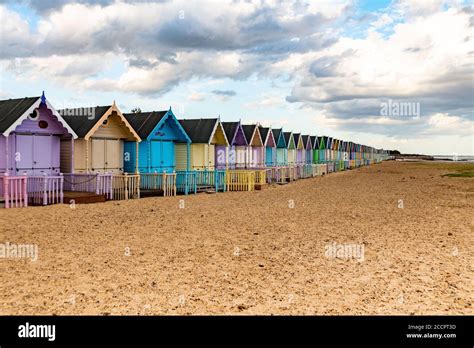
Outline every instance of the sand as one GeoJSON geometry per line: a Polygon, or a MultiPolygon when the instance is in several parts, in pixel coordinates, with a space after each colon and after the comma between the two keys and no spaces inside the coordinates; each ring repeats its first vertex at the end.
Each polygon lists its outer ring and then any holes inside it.
{"type": "Polygon", "coordinates": [[[20,259],[0,259],[0,314],[96,314],[101,315],[138,314],[143,315],[176,314],[316,314],[320,315],[383,314],[473,314],[473,245],[474,179],[440,177],[449,170],[415,163],[387,162],[382,164],[300,181],[283,186],[273,186],[261,191],[207,194],[78,205],[73,209],[68,205],[0,210],[0,242],[38,244],[38,260],[20,259]],[[325,247],[334,243],[364,245],[364,259],[327,257],[325,247]],[[184,200],[185,207],[180,209],[180,200],[184,200]]]}

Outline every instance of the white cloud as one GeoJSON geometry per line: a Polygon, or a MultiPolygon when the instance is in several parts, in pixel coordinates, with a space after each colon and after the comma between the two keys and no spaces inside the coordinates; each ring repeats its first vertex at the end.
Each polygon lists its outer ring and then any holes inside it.
{"type": "Polygon", "coordinates": [[[197,92],[193,92],[189,95],[188,100],[193,101],[201,101],[205,100],[205,95],[206,94],[197,92]]]}
{"type": "Polygon", "coordinates": [[[257,99],[251,102],[244,104],[244,107],[252,109],[261,109],[276,107],[281,107],[285,104],[285,100],[283,96],[279,96],[271,94],[265,94],[263,95],[262,95],[257,99]]]}
{"type": "MultiPolygon", "coordinates": [[[[290,113],[300,107],[294,115],[316,118],[323,129],[388,135],[402,139],[401,133],[431,137],[444,134],[464,134],[472,129],[472,101],[472,14],[459,2],[437,0],[430,2],[410,0],[395,1],[367,26],[367,35],[350,37],[339,33],[352,31],[350,27],[343,27],[345,18],[356,5],[340,1],[281,2],[277,1],[213,2],[211,6],[204,6],[202,2],[101,1],[101,5],[91,5],[92,0],[65,4],[42,12],[36,29],[17,13],[0,4],[1,29],[0,64],[2,71],[13,71],[18,82],[44,81],[61,87],[70,85],[74,90],[126,94],[144,102],[181,86],[185,91],[185,101],[202,101],[208,94],[225,102],[230,96],[203,93],[212,84],[218,84],[215,90],[229,91],[228,81],[276,79],[293,88],[286,100],[295,103],[288,105],[277,90],[263,90],[248,98],[242,106],[264,118],[270,118],[264,112],[270,108],[290,113]],[[382,117],[377,106],[381,99],[407,100],[421,103],[422,117],[418,121],[382,117]]],[[[297,124],[296,117],[279,121],[289,126],[297,124]]]]}

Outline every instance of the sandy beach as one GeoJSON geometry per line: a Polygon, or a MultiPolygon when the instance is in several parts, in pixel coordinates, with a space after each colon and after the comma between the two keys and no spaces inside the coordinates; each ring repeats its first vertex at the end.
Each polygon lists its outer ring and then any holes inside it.
{"type": "Polygon", "coordinates": [[[262,191],[191,195],[165,198],[161,197],[72,206],[66,205],[0,210],[0,243],[37,244],[39,260],[0,258],[0,314],[158,315],[163,314],[315,314],[322,315],[385,314],[473,314],[474,178],[441,177],[451,171],[436,163],[404,163],[394,161],[301,181],[282,186],[271,186],[262,191]],[[363,249],[363,258],[327,257],[327,245],[356,245],[363,249]]]}

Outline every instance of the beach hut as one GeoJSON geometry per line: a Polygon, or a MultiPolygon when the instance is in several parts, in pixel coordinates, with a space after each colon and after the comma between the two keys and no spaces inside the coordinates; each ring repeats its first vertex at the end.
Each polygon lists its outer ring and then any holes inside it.
{"type": "Polygon", "coordinates": [[[313,164],[317,164],[318,163],[319,155],[319,137],[317,136],[311,136],[312,150],[312,154],[311,161],[313,164]]]}
{"type": "Polygon", "coordinates": [[[342,141],[339,139],[335,139],[334,144],[334,155],[335,171],[340,171],[344,169],[341,166],[341,151],[342,141]]]}
{"type": "Polygon", "coordinates": [[[351,142],[346,141],[344,142],[343,143],[343,158],[344,168],[345,170],[348,169],[349,165],[349,160],[350,156],[349,152],[350,150],[350,146],[351,142]]]}
{"type": "Polygon", "coordinates": [[[222,122],[222,125],[229,143],[228,154],[228,169],[240,169],[245,168],[246,160],[246,153],[247,141],[240,121],[238,122],[222,122]]]}
{"type": "Polygon", "coordinates": [[[297,165],[301,165],[305,163],[305,158],[304,160],[305,152],[305,145],[304,145],[302,137],[300,133],[293,133],[293,137],[296,147],[296,163],[297,165]]]}
{"type": "MultiPolygon", "coordinates": [[[[227,164],[227,149],[229,143],[222,124],[218,118],[202,119],[183,119],[179,121],[184,130],[191,140],[190,163],[191,169],[198,170],[204,170],[225,169],[227,164]]],[[[180,168],[185,167],[184,158],[177,158],[176,166],[180,168]]]]}
{"type": "Polygon", "coordinates": [[[69,108],[58,111],[78,136],[71,147],[70,142],[61,141],[61,169],[65,174],[65,189],[68,202],[72,199],[78,203],[94,202],[95,199],[104,199],[125,200],[133,198],[140,198],[140,177],[138,173],[138,145],[141,139],[119,109],[114,101],[112,105],[89,107],[69,108]],[[130,157],[136,160],[130,164],[135,174],[124,173],[124,163],[130,161],[130,157]],[[135,147],[130,153],[124,154],[124,141],[134,142],[135,147]],[[81,196],[78,192],[88,192],[89,196],[81,196]]]}
{"type": "Polygon", "coordinates": [[[277,158],[276,160],[277,155],[276,150],[276,142],[271,128],[269,127],[259,127],[260,134],[263,140],[265,151],[265,166],[270,167],[276,166],[277,158]]]}
{"type": "Polygon", "coordinates": [[[72,139],[77,138],[76,134],[63,118],[52,106],[44,96],[4,100],[0,101],[0,154],[0,173],[7,173],[11,175],[18,175],[26,173],[28,175],[57,175],[61,172],[60,163],[60,141],[64,140],[71,144],[72,139]]]}
{"type": "Polygon", "coordinates": [[[141,195],[163,195],[167,196],[176,195],[177,192],[186,194],[196,191],[188,172],[190,168],[190,147],[191,141],[170,108],[170,110],[127,113],[123,115],[142,139],[138,146],[138,160],[135,156],[135,141],[124,141],[124,172],[135,173],[137,166],[140,177],[140,183],[141,195]]]}
{"type": "Polygon", "coordinates": [[[332,160],[332,144],[333,140],[331,137],[327,137],[326,139],[325,154],[325,158],[326,162],[331,162],[332,160]]]}
{"type": "MultiPolygon", "coordinates": [[[[141,140],[139,136],[121,112],[114,101],[113,105],[90,107],[85,107],[70,109],[65,109],[59,111],[66,121],[79,137],[74,142],[73,147],[65,141],[61,141],[61,153],[62,157],[61,168],[66,173],[106,173],[121,174],[124,170],[124,141],[132,141],[135,146],[134,151],[130,154],[134,159],[138,158],[138,144],[141,140]]],[[[134,173],[138,170],[138,164],[136,160],[135,163],[131,164],[134,173]]]]}
{"type": "Polygon", "coordinates": [[[296,165],[296,145],[294,139],[293,133],[291,132],[283,132],[284,136],[287,147],[288,154],[287,155],[287,159],[288,165],[292,166],[296,165]]]}
{"type": "Polygon", "coordinates": [[[5,207],[18,206],[26,206],[30,200],[30,204],[48,204],[62,202],[63,196],[63,178],[60,174],[61,170],[61,142],[65,140],[70,148],[73,140],[77,138],[77,134],[54,108],[46,98],[43,92],[43,96],[3,100],[0,101],[0,200],[4,201],[5,207]]]}
{"type": "Polygon", "coordinates": [[[356,154],[355,150],[357,145],[358,144],[354,144],[356,143],[351,142],[350,151],[350,168],[354,167],[353,166],[353,161],[355,160],[356,154]]]}
{"type": "Polygon", "coordinates": [[[263,141],[259,131],[259,128],[257,124],[253,125],[244,125],[242,126],[247,142],[247,159],[246,168],[262,168],[264,165],[264,152],[263,141]]]}
{"type": "Polygon", "coordinates": [[[138,171],[141,173],[167,172],[168,173],[178,170],[190,170],[190,159],[189,152],[191,141],[181,125],[170,108],[170,110],[146,112],[127,113],[123,115],[142,140],[138,146],[138,161],[135,157],[136,142],[132,141],[126,140],[124,144],[124,170],[130,173],[134,173],[137,167],[134,163],[138,163],[138,171]]]}
{"type": "Polygon", "coordinates": [[[326,163],[327,161],[327,154],[326,150],[327,142],[327,136],[321,136],[323,137],[319,137],[319,150],[318,163],[326,163]]]}
{"type": "Polygon", "coordinates": [[[287,148],[287,147],[283,130],[281,128],[279,129],[272,129],[273,136],[276,142],[276,165],[279,166],[285,166],[288,164],[287,153],[288,155],[287,148]]]}
{"type": "Polygon", "coordinates": [[[311,164],[312,162],[313,154],[312,147],[313,149],[312,141],[312,137],[308,135],[302,135],[302,137],[303,143],[305,147],[304,160],[305,164],[311,164]]]}

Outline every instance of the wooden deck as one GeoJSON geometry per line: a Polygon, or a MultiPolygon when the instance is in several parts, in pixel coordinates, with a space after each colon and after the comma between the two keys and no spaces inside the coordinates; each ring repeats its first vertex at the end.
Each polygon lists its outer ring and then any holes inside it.
{"type": "Polygon", "coordinates": [[[76,204],[82,204],[95,203],[104,202],[107,200],[105,195],[98,195],[94,193],[88,192],[82,192],[64,191],[64,203],[66,204],[70,204],[72,200],[76,204]]]}

